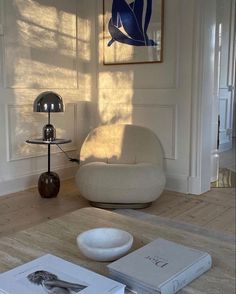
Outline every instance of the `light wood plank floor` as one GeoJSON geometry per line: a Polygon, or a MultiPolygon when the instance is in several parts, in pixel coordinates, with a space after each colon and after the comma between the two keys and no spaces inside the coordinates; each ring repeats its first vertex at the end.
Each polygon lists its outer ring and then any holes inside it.
{"type": "MultiPolygon", "coordinates": [[[[200,196],[187,195],[166,191],[162,194],[160,198],[149,207],[139,211],[168,218],[174,220],[185,222],[207,228],[221,231],[225,233],[235,234],[235,189],[229,188],[215,188],[210,191],[200,196]]],[[[78,192],[73,179],[61,182],[61,189],[57,198],[43,199],[38,195],[37,188],[33,188],[28,190],[0,197],[0,236],[6,235],[33,226],[46,220],[54,218],[83,207],[89,206],[88,201],[79,196],[78,192]]]]}
{"type": "Polygon", "coordinates": [[[167,191],[164,192],[158,200],[154,202],[151,206],[141,211],[175,220],[194,225],[219,231],[230,234],[235,234],[235,188],[214,188],[208,192],[198,196],[194,195],[188,195],[167,191]]]}
{"type": "Polygon", "coordinates": [[[83,207],[89,206],[88,201],[78,195],[78,191],[73,180],[69,180],[61,182],[61,187],[59,195],[55,198],[47,199],[43,198],[42,199],[38,193],[37,188],[33,188],[28,190],[3,196],[0,197],[0,237],[32,226],[43,222],[46,220],[55,218],[83,207]]]}

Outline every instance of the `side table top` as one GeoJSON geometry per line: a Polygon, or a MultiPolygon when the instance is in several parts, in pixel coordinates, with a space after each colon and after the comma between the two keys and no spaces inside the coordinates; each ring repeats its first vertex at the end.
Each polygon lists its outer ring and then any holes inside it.
{"type": "Polygon", "coordinates": [[[52,144],[56,145],[59,144],[64,144],[69,143],[72,141],[69,139],[56,139],[52,141],[48,141],[44,140],[41,138],[35,138],[37,139],[32,139],[26,140],[26,143],[35,144],[47,144],[45,145],[52,144]]]}

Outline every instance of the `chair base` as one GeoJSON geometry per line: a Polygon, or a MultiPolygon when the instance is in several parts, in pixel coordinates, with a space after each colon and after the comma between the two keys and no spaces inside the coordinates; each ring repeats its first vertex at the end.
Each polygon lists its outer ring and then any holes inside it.
{"type": "Polygon", "coordinates": [[[139,209],[149,207],[152,203],[153,202],[143,203],[110,203],[96,202],[90,201],[90,204],[95,207],[106,209],[139,209]]]}

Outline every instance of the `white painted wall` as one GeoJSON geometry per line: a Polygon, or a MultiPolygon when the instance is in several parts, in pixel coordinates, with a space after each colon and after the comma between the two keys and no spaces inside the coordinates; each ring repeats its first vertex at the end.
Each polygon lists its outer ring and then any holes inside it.
{"type": "MultiPolygon", "coordinates": [[[[212,37],[214,32],[214,0],[165,0],[164,29],[164,46],[163,63],[103,66],[102,57],[102,0],[85,1],[67,0],[0,0],[2,14],[0,22],[3,26],[3,35],[0,28],[0,69],[2,73],[0,79],[0,122],[0,137],[3,138],[0,143],[0,194],[26,188],[35,183],[39,173],[46,170],[46,157],[42,155],[42,150],[37,150],[23,142],[31,135],[39,132],[45,120],[30,111],[30,107],[38,93],[51,87],[61,95],[69,106],[67,116],[62,121],[54,115],[53,119],[57,120],[63,136],[67,136],[70,129],[70,136],[74,136],[72,144],[67,146],[73,149],[80,144],[91,125],[121,122],[143,125],[151,128],[160,139],[164,147],[167,178],[167,189],[188,193],[200,193],[209,188],[210,180],[203,185],[202,170],[210,163],[211,144],[210,127],[212,120],[208,112],[210,108],[213,92],[212,77],[212,70],[206,71],[209,59],[214,64],[212,37]],[[92,122],[89,115],[91,108],[93,112],[92,122]],[[209,52],[204,60],[204,52],[209,52]],[[206,131],[202,122],[207,125],[206,131]]],[[[53,156],[53,167],[63,176],[72,176],[75,171],[60,153],[53,156]]]]}
{"type": "Polygon", "coordinates": [[[216,164],[214,158],[216,143],[213,137],[215,130],[215,120],[213,114],[217,100],[215,81],[215,40],[216,18],[216,0],[195,0],[195,23],[194,28],[193,57],[192,86],[191,117],[190,121],[191,127],[191,152],[189,184],[189,192],[195,194],[200,194],[209,190],[212,173],[212,164],[216,164]]]}
{"type": "MultiPolygon", "coordinates": [[[[102,54],[99,55],[98,74],[98,110],[102,123],[115,122],[125,122],[132,123],[149,127],[157,134],[161,141],[165,152],[167,175],[167,188],[187,193],[188,187],[190,132],[191,86],[193,27],[193,1],[177,1],[165,0],[164,27],[164,46],[163,63],[105,66],[102,63],[102,54]]],[[[98,29],[100,53],[102,49],[102,22],[101,11],[102,13],[101,1],[98,1],[99,22],[98,29]]]]}
{"type": "MultiPolygon", "coordinates": [[[[75,156],[75,152],[91,126],[90,115],[90,102],[92,94],[91,85],[92,76],[89,61],[91,56],[90,47],[92,34],[84,30],[87,21],[84,17],[84,8],[79,1],[73,0],[68,1],[64,0],[23,0],[0,0],[0,139],[0,195],[24,189],[37,183],[38,175],[47,170],[47,147],[37,146],[26,144],[25,140],[31,137],[40,137],[42,128],[47,119],[46,114],[32,113],[32,104],[38,94],[49,89],[58,92],[63,98],[66,108],[66,112],[62,114],[52,114],[52,121],[56,128],[58,137],[71,138],[73,143],[62,146],[71,156],[75,156]]],[[[72,177],[79,166],[69,162],[62,153],[58,151],[57,147],[53,147],[52,168],[63,178],[72,177]]]]}
{"type": "MultiPolygon", "coordinates": [[[[97,38],[95,48],[97,47],[97,59],[93,61],[97,66],[97,100],[93,100],[97,104],[98,124],[117,123],[117,122],[130,123],[147,126],[153,130],[161,140],[165,153],[165,158],[167,178],[167,189],[188,193],[194,193],[198,194],[210,188],[210,178],[206,177],[207,184],[200,179],[204,164],[198,164],[203,156],[210,169],[211,149],[211,112],[214,78],[214,44],[212,38],[214,39],[215,9],[214,5],[215,1],[183,0],[165,0],[164,27],[164,48],[163,63],[118,65],[103,65],[102,14],[102,1],[90,2],[89,11],[94,14],[94,26],[97,38]],[[201,62],[202,67],[198,68],[201,62]],[[210,16],[208,21],[208,12],[210,16]],[[197,40],[201,42],[197,44],[197,40]]],[[[207,166],[206,171],[211,173],[207,166]]]]}

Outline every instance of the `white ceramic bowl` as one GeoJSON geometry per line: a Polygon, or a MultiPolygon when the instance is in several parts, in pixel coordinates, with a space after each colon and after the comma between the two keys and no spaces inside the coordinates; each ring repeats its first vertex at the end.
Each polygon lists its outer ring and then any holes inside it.
{"type": "Polygon", "coordinates": [[[82,233],[77,236],[77,244],[81,252],[87,257],[93,260],[100,261],[112,261],[117,259],[124,255],[131,247],[133,243],[133,236],[129,233],[125,231],[119,229],[106,227],[102,228],[97,228],[86,231],[82,233]]]}

